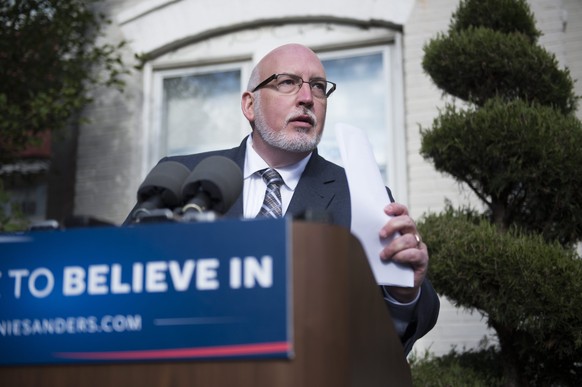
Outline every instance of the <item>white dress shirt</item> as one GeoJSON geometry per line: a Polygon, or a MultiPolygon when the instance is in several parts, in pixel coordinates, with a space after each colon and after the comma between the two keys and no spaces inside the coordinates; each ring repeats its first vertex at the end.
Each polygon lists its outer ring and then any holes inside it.
{"type": "MultiPolygon", "coordinates": [[[[262,205],[266,189],[266,184],[258,172],[269,167],[267,163],[259,156],[252,146],[252,136],[248,136],[247,143],[243,174],[243,214],[244,218],[254,218],[258,213],[262,205]]],[[[285,214],[300,178],[311,156],[311,153],[300,161],[290,166],[275,169],[282,177],[284,183],[281,187],[282,213],[285,214]]]]}

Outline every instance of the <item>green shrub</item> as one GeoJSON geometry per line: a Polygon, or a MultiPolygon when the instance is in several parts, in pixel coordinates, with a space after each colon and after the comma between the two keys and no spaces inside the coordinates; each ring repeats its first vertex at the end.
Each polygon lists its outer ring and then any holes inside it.
{"type": "Polygon", "coordinates": [[[457,352],[454,348],[446,355],[440,357],[436,357],[427,352],[421,357],[412,355],[409,361],[411,366],[412,378],[414,387],[490,387],[503,386],[502,371],[502,365],[499,352],[492,346],[488,348],[465,352],[457,352]]]}
{"type": "MultiPolygon", "coordinates": [[[[573,247],[582,240],[582,180],[579,171],[582,160],[582,123],[574,114],[580,98],[574,94],[574,83],[567,68],[561,69],[555,56],[537,43],[538,33],[533,16],[525,0],[461,0],[447,34],[440,34],[426,44],[423,68],[438,88],[453,97],[454,104],[445,107],[430,128],[421,128],[421,155],[434,164],[437,170],[447,174],[473,191],[485,210],[481,213],[467,209],[453,210],[451,205],[440,215],[429,215],[419,222],[419,229],[431,253],[430,277],[437,291],[456,305],[481,313],[490,328],[496,332],[504,379],[507,386],[582,386],[582,261],[573,247]]],[[[456,353],[433,363],[439,365],[445,360],[449,374],[471,378],[472,372],[463,369],[456,353]]],[[[420,385],[482,385],[474,381],[451,381],[420,385]]],[[[495,385],[486,379],[483,385],[495,385]]]]}

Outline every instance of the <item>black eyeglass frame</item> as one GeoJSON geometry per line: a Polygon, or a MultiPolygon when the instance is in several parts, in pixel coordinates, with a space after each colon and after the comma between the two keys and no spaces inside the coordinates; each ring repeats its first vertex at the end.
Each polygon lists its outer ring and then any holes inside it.
{"type": "Polygon", "coordinates": [[[323,79],[315,79],[308,81],[303,80],[302,78],[294,74],[282,73],[277,73],[279,74],[274,74],[267,78],[263,81],[258,84],[252,91],[253,93],[262,88],[266,86],[272,81],[283,75],[292,77],[301,80],[301,84],[297,90],[297,93],[305,83],[309,84],[310,88],[313,89],[312,82],[320,82],[322,81],[332,85],[332,87],[325,93],[325,98],[329,98],[329,97],[336,89],[336,83],[323,79]]]}

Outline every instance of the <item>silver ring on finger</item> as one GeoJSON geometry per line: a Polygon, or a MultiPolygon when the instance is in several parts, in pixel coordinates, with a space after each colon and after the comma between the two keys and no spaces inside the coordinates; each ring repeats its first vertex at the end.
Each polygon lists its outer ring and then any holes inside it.
{"type": "Polygon", "coordinates": [[[416,240],[417,244],[416,243],[416,248],[419,249],[421,248],[422,240],[419,234],[417,233],[415,233],[413,234],[416,240]]]}

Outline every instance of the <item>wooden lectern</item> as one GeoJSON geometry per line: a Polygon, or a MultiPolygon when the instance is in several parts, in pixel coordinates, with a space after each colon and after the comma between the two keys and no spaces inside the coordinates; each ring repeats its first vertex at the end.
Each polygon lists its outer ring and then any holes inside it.
{"type": "Polygon", "coordinates": [[[412,386],[410,370],[380,291],[376,284],[360,243],[346,230],[337,226],[300,222],[294,222],[292,226],[294,350],[295,357],[289,360],[191,361],[86,365],[28,366],[0,367],[0,385],[4,387],[23,386],[77,387],[140,386],[176,387],[180,386],[277,387],[331,387],[412,386]]]}

